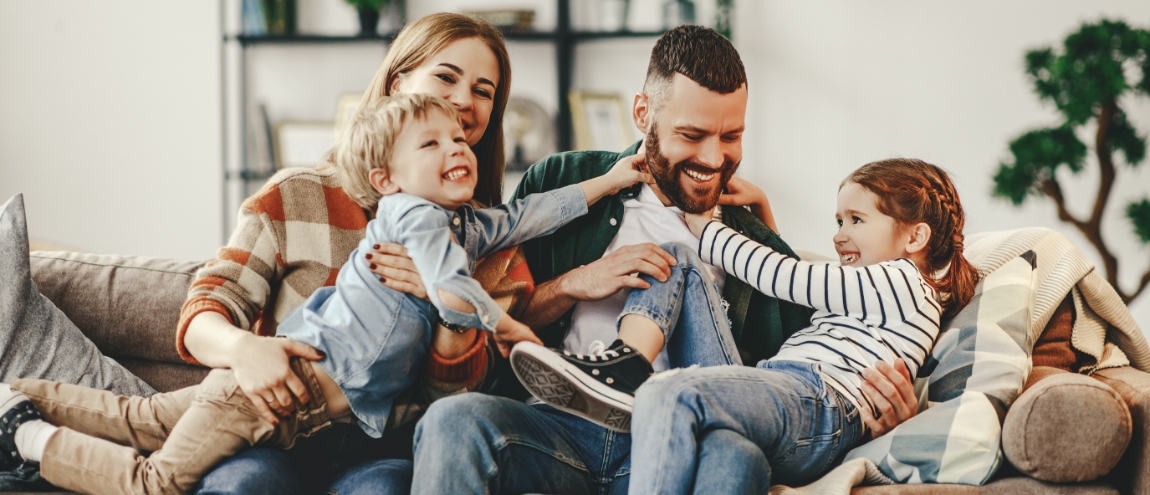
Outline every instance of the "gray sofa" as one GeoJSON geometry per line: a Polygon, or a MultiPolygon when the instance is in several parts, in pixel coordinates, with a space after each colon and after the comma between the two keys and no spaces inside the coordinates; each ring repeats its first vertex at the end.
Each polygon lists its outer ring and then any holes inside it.
{"type": "MultiPolygon", "coordinates": [[[[1150,374],[1127,367],[1101,371],[1092,377],[1036,368],[1025,391],[1008,412],[1003,429],[1003,443],[1009,459],[992,482],[980,487],[960,485],[908,485],[859,487],[851,492],[859,495],[944,493],[949,494],[1046,494],[1050,493],[1085,494],[1150,494],[1150,374]],[[1068,483],[1057,483],[1043,480],[1075,481],[1068,483]]],[[[62,311],[103,351],[161,392],[199,383],[208,370],[185,363],[175,351],[175,335],[179,311],[194,273],[204,263],[128,256],[104,256],[59,252],[34,252],[31,256],[32,277],[41,292],[62,311]]]]}

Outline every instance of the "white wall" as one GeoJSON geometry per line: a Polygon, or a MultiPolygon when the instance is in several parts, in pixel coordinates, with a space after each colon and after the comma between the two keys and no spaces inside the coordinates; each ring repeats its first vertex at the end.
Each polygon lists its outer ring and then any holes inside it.
{"type": "Polygon", "coordinates": [[[159,2],[145,0],[5,0],[0,3],[0,202],[19,192],[24,193],[31,236],[91,252],[133,254],[189,258],[212,257],[222,238],[219,8],[217,1],[159,2]]]}
{"type": "MultiPolygon", "coordinates": [[[[893,156],[919,157],[951,170],[965,203],[968,233],[1037,225],[1055,228],[1067,234],[1086,253],[1095,256],[1086,239],[1057,220],[1052,202],[1031,199],[1025,207],[1015,208],[1005,201],[991,198],[992,175],[999,162],[1008,158],[1008,142],[1029,129],[1059,123],[1053,108],[1034,97],[1023,71],[1023,54],[1030,49],[1058,44],[1080,24],[1107,16],[1150,29],[1150,1],[1078,1],[1013,0],[1009,2],[957,0],[926,2],[909,0],[857,1],[739,1],[735,29],[736,43],[747,67],[751,88],[743,175],[766,189],[772,200],[783,235],[793,244],[832,255],[833,213],[837,183],[850,171],[870,161],[893,156]]],[[[1120,283],[1130,289],[1150,264],[1150,247],[1138,244],[1122,212],[1128,200],[1150,194],[1150,166],[1133,171],[1123,166],[1106,215],[1106,239],[1123,260],[1120,283]]],[[[1096,175],[1089,173],[1064,183],[1074,211],[1084,214],[1097,184],[1096,175]]],[[[1144,137],[1150,130],[1150,99],[1122,103],[1144,137]]],[[[1150,330],[1150,290],[1131,306],[1143,331],[1150,330]]]]}

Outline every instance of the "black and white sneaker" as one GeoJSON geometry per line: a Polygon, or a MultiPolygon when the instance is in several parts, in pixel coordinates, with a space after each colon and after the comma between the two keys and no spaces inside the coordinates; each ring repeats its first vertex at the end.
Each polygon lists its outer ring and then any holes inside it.
{"type": "Polygon", "coordinates": [[[31,420],[42,419],[41,415],[23,393],[8,389],[7,393],[0,393],[0,470],[8,471],[21,466],[25,461],[18,451],[15,442],[15,433],[19,426],[31,420]]]}
{"type": "Polygon", "coordinates": [[[613,430],[621,432],[629,432],[635,391],[654,373],[651,365],[641,354],[618,339],[608,349],[597,341],[592,345],[592,354],[586,356],[565,351],[561,353],[529,342],[521,342],[514,347],[510,356],[512,367],[522,384],[539,400],[613,430]]]}

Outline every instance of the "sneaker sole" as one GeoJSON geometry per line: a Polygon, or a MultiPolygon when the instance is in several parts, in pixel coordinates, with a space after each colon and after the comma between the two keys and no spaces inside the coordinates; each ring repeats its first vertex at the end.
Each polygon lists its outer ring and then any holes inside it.
{"type": "Polygon", "coordinates": [[[550,405],[584,418],[608,429],[625,433],[630,431],[633,397],[613,389],[588,376],[581,370],[547,348],[528,342],[521,342],[514,347],[510,356],[512,367],[520,381],[535,397],[550,405]]]}

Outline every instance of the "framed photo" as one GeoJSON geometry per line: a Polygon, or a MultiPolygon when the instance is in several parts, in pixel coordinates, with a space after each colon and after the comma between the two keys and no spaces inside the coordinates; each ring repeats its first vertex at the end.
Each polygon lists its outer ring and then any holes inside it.
{"type": "Polygon", "coordinates": [[[318,165],[335,144],[336,138],[334,122],[308,122],[286,121],[277,125],[275,131],[275,154],[278,168],[297,167],[314,167],[318,165]]]}
{"type": "Polygon", "coordinates": [[[334,119],[335,125],[334,127],[336,136],[340,135],[346,127],[351,118],[354,114],[362,98],[362,94],[354,93],[341,95],[338,99],[334,119]]]}
{"type": "Polygon", "coordinates": [[[576,91],[571,91],[569,95],[576,150],[596,150],[621,151],[633,143],[635,138],[631,131],[631,118],[620,94],[595,93],[576,91]]]}

